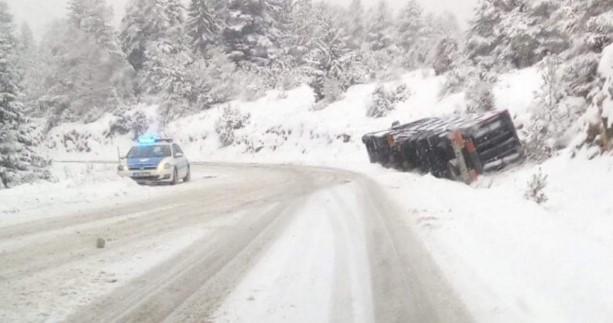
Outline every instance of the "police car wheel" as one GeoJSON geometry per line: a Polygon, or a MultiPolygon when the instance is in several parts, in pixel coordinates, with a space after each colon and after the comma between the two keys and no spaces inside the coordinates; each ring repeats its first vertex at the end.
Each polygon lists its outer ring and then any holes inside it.
{"type": "Polygon", "coordinates": [[[192,167],[188,166],[187,171],[187,173],[183,180],[183,182],[189,182],[191,179],[191,168],[192,167]]]}
{"type": "Polygon", "coordinates": [[[172,180],[170,184],[172,185],[176,185],[178,182],[178,173],[176,168],[174,168],[172,180]]]}

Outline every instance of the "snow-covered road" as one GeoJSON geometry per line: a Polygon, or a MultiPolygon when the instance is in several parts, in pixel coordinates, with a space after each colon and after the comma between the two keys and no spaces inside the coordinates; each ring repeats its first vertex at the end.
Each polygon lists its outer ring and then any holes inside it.
{"type": "Polygon", "coordinates": [[[425,249],[377,184],[363,175],[326,168],[283,166],[247,166],[216,164],[195,167],[194,181],[177,187],[151,187],[146,196],[95,202],[88,208],[68,212],[40,210],[40,217],[31,212],[21,220],[0,222],[0,321],[58,321],[91,322],[95,321],[252,322],[471,322],[463,304],[449,286],[425,249]],[[96,249],[97,238],[107,239],[106,249],[96,249]]]}

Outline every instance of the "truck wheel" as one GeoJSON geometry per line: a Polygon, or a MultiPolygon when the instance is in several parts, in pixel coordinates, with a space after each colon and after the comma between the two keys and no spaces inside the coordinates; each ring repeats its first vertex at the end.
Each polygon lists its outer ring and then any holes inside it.
{"type": "Polygon", "coordinates": [[[188,164],[187,171],[187,173],[183,180],[183,182],[189,182],[191,179],[191,168],[188,164]]]}
{"type": "Polygon", "coordinates": [[[176,185],[178,182],[178,172],[176,168],[174,168],[172,180],[170,184],[172,185],[176,185]]]}

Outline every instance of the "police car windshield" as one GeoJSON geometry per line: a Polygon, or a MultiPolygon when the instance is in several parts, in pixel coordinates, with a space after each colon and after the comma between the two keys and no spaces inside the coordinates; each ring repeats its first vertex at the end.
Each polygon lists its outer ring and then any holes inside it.
{"type": "Polygon", "coordinates": [[[149,145],[145,146],[136,146],[132,148],[129,152],[127,156],[129,159],[134,158],[152,158],[167,157],[171,156],[171,150],[169,145],[149,145]]]}

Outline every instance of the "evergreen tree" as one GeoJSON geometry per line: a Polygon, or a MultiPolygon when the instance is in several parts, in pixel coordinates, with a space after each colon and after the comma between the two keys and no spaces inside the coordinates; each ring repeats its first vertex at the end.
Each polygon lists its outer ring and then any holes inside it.
{"type": "Polygon", "coordinates": [[[231,0],[228,7],[229,14],[223,34],[224,42],[233,60],[237,62],[247,61],[259,65],[268,65],[273,57],[278,48],[276,36],[279,33],[273,29],[275,26],[273,18],[270,11],[271,0],[231,0]]]}
{"type": "Polygon", "coordinates": [[[289,61],[289,66],[294,67],[305,65],[305,55],[313,49],[315,45],[313,37],[316,25],[316,20],[314,8],[311,0],[297,0],[286,10],[290,10],[287,24],[283,30],[285,35],[281,40],[281,46],[286,52],[286,57],[289,61]]]}
{"type": "Polygon", "coordinates": [[[119,48],[115,38],[115,34],[111,24],[113,14],[112,7],[108,6],[106,1],[90,0],[70,0],[69,5],[69,17],[73,27],[86,33],[94,37],[97,43],[101,45],[106,49],[118,53],[119,48]]]}
{"type": "Polygon", "coordinates": [[[347,33],[349,37],[348,43],[352,48],[359,49],[363,45],[365,33],[364,18],[364,11],[363,6],[361,0],[352,0],[348,10],[346,25],[347,33]]]}
{"type": "Polygon", "coordinates": [[[423,10],[416,0],[409,0],[408,2],[400,12],[396,25],[396,42],[406,53],[416,46],[425,29],[425,24],[423,14],[423,10]]]}
{"type": "Polygon", "coordinates": [[[459,46],[457,40],[451,37],[445,37],[438,41],[435,50],[432,65],[435,71],[436,75],[439,75],[445,73],[451,69],[455,61],[457,61],[459,57],[459,46]]]}
{"type": "Polygon", "coordinates": [[[35,48],[35,43],[33,33],[28,23],[24,22],[21,26],[19,36],[19,52],[23,52],[28,53],[34,50],[35,48]]]}
{"type": "Polygon", "coordinates": [[[18,121],[20,118],[20,102],[17,101],[20,90],[19,82],[21,78],[17,64],[17,40],[14,34],[13,18],[9,11],[8,5],[4,1],[0,1],[0,110],[0,119],[3,123],[3,128],[11,123],[18,121]]]}
{"type": "Polygon", "coordinates": [[[185,32],[185,8],[180,0],[133,0],[127,8],[122,24],[120,37],[123,49],[130,63],[137,72],[137,94],[160,95],[166,100],[172,97],[174,101],[183,94],[186,86],[185,74],[187,66],[192,60],[188,52],[187,39],[185,32]]]}
{"type": "Polygon", "coordinates": [[[177,28],[177,26],[182,26],[185,22],[185,8],[181,0],[166,0],[165,9],[166,15],[168,19],[168,23],[171,28],[177,28]]]}
{"type": "Polygon", "coordinates": [[[475,10],[474,19],[471,23],[471,27],[467,35],[467,53],[469,58],[476,64],[483,63],[488,66],[491,66],[495,63],[496,59],[490,56],[491,53],[497,45],[499,40],[495,30],[502,20],[501,13],[496,6],[494,0],[481,0],[475,10]]]}
{"type": "Polygon", "coordinates": [[[351,72],[352,65],[355,59],[355,54],[345,42],[346,37],[344,30],[335,25],[329,9],[325,4],[320,4],[314,9],[315,26],[314,33],[312,36],[314,43],[312,50],[307,54],[308,73],[311,77],[311,85],[315,92],[317,101],[325,99],[329,101],[334,101],[340,98],[341,94],[350,86],[355,83],[355,79],[351,72]]]}
{"type": "Polygon", "coordinates": [[[182,3],[184,0],[165,0],[165,18],[167,22],[167,29],[162,38],[157,41],[163,42],[165,47],[173,53],[180,53],[185,51],[189,51],[189,37],[186,33],[186,9],[182,3]]]}
{"type": "Polygon", "coordinates": [[[95,0],[72,0],[69,15],[70,19],[57,24],[43,37],[48,39],[45,51],[51,65],[44,78],[47,94],[43,102],[52,124],[57,120],[96,119],[103,113],[113,109],[119,101],[132,96],[132,88],[127,82],[129,78],[129,68],[124,55],[121,51],[110,23],[110,10],[105,1],[95,0]]]}
{"type": "Polygon", "coordinates": [[[37,45],[34,40],[32,31],[29,25],[24,22],[21,26],[18,41],[19,66],[23,73],[23,82],[22,99],[25,103],[26,109],[25,111],[29,114],[34,112],[32,109],[36,107],[35,101],[44,93],[44,88],[42,82],[41,71],[45,68],[39,56],[37,45]]]}
{"type": "Polygon", "coordinates": [[[613,2],[608,0],[578,1],[565,0],[564,5],[558,14],[553,17],[554,22],[563,22],[563,28],[576,35],[580,35],[581,42],[577,43],[583,48],[577,48],[582,51],[590,51],[600,53],[602,49],[613,41],[613,2]],[[562,17],[565,13],[567,17],[562,17]]]}
{"type": "Polygon", "coordinates": [[[229,9],[228,10],[229,1],[227,0],[209,0],[208,4],[209,4],[212,11],[217,18],[221,21],[225,21],[226,20],[221,18],[227,18],[229,9]]]}
{"type": "Polygon", "coordinates": [[[191,0],[188,12],[187,27],[186,25],[187,33],[190,38],[190,44],[193,52],[204,55],[209,47],[215,42],[219,28],[218,24],[212,12],[209,8],[205,0],[191,0]]]}
{"type": "Polygon", "coordinates": [[[410,0],[401,11],[398,18],[395,31],[396,43],[403,54],[403,65],[408,68],[414,68],[422,66],[426,63],[430,50],[436,42],[431,39],[433,35],[433,29],[430,24],[434,22],[434,16],[431,16],[426,19],[428,22],[427,24],[424,20],[423,10],[416,0],[410,0]]]}
{"type": "Polygon", "coordinates": [[[0,1],[0,189],[11,187],[25,181],[30,181],[43,177],[49,178],[48,173],[44,173],[45,161],[36,155],[33,150],[33,140],[29,131],[27,121],[23,116],[23,104],[19,100],[21,87],[20,83],[21,77],[17,58],[18,52],[18,44],[14,33],[13,18],[9,11],[8,6],[4,1],[0,1]]]}
{"type": "Polygon", "coordinates": [[[449,11],[445,11],[440,14],[433,16],[431,21],[428,23],[432,26],[430,28],[432,32],[437,39],[448,38],[453,39],[457,41],[463,40],[464,36],[463,30],[460,24],[456,15],[449,11]]]}
{"type": "Polygon", "coordinates": [[[123,51],[127,56],[130,63],[136,71],[141,70],[147,59],[145,53],[150,42],[161,38],[167,30],[169,26],[169,22],[165,12],[165,2],[162,0],[131,0],[126,9],[126,12],[121,24],[120,40],[123,51]]]}
{"type": "Polygon", "coordinates": [[[392,18],[385,0],[380,0],[376,9],[370,19],[366,39],[367,48],[374,51],[378,51],[389,47],[392,43],[391,36],[390,38],[392,18]]]}
{"type": "MultiPolygon", "coordinates": [[[[484,66],[489,69],[523,68],[537,63],[550,53],[557,54],[569,48],[569,42],[566,35],[571,28],[567,25],[562,28],[556,27],[561,21],[551,21],[552,13],[548,10],[554,8],[545,2],[532,3],[525,0],[481,0],[467,38],[467,53],[470,60],[475,64],[484,66]]],[[[570,16],[565,12],[559,20],[568,22],[570,16]]]]}

